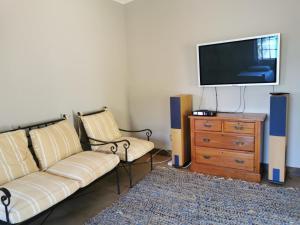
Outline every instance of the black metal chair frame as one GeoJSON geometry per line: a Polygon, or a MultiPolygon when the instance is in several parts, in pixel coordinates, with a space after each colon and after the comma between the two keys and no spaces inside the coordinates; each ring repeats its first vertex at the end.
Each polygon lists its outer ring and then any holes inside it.
{"type": "MultiPolygon", "coordinates": [[[[115,145],[122,143],[123,143],[123,147],[125,151],[125,160],[121,160],[123,167],[128,175],[129,179],[129,185],[131,189],[133,185],[132,178],[132,166],[138,159],[135,160],[130,162],[128,160],[128,150],[130,146],[130,141],[126,139],[124,139],[117,141],[111,141],[109,142],[89,137],[85,130],[85,133],[87,137],[89,143],[85,143],[85,144],[89,144],[91,146],[100,146],[106,144],[114,144],[111,149],[112,152],[116,153],[118,149],[119,148],[114,148],[115,145]],[[89,142],[93,141],[100,144],[93,144],[89,142]],[[125,167],[128,166],[128,169],[125,167]]],[[[131,130],[119,129],[120,131],[130,133],[135,133],[146,132],[147,140],[149,141],[152,134],[152,131],[149,129],[135,130],[131,130]]],[[[79,112],[77,114],[82,124],[80,117],[88,116],[97,114],[102,113],[106,111],[107,107],[103,107],[105,108],[102,110],[95,111],[88,113],[83,114],[79,112]]],[[[150,157],[150,169],[152,172],[153,168],[153,157],[152,151],[155,149],[151,149],[153,150],[149,151],[150,157]]],[[[84,130],[84,126],[83,125],[78,127],[78,129],[81,129],[81,126],[84,130]]]]}
{"type": "MultiPolygon", "coordinates": [[[[31,140],[29,135],[29,131],[35,129],[46,127],[67,119],[66,115],[62,115],[64,116],[60,119],[53,120],[22,127],[23,126],[19,126],[18,128],[0,132],[0,134],[5,133],[11,132],[19,130],[25,130],[27,135],[28,141],[28,146],[38,166],[38,161],[35,154],[32,150],[32,145],[31,140]]],[[[5,211],[6,221],[1,221],[0,219],[0,224],[5,224],[10,225],[9,212],[9,206],[11,202],[11,199],[12,195],[8,189],[3,187],[0,187],[0,197],[1,203],[4,207],[5,211]]],[[[64,200],[60,202],[46,210],[47,212],[49,209],[51,215],[52,210],[59,204],[62,202],[73,199],[73,197],[77,194],[78,194],[94,183],[100,179],[101,179],[112,172],[115,172],[116,176],[117,193],[120,194],[120,188],[119,177],[118,168],[118,164],[113,170],[103,176],[100,177],[96,180],[87,186],[78,190],[70,196],[64,200]]],[[[118,147],[117,143],[101,143],[101,145],[103,145],[112,144],[112,145],[111,149],[113,154],[115,154],[118,148],[118,147]]],[[[20,223],[18,224],[26,224],[33,219],[37,217],[41,214],[45,212],[46,211],[44,211],[39,214],[27,220],[20,223]]],[[[47,215],[46,218],[47,219],[49,215],[47,215]]]]}

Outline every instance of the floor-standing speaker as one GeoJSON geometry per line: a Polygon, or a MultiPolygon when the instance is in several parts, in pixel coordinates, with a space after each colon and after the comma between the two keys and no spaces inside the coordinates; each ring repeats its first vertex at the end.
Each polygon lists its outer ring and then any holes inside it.
{"type": "Polygon", "coordinates": [[[192,111],[192,95],[177,95],[179,96],[174,96],[170,98],[170,103],[171,125],[171,134],[172,156],[172,163],[174,167],[180,167],[190,161],[190,143],[189,130],[188,115],[190,115],[192,111]]]}
{"type": "Polygon", "coordinates": [[[269,154],[268,156],[269,160],[268,177],[269,181],[276,183],[283,183],[285,180],[285,175],[286,171],[285,168],[286,160],[287,138],[287,123],[288,107],[288,103],[289,93],[271,93],[270,100],[270,113],[269,146],[269,154]]]}

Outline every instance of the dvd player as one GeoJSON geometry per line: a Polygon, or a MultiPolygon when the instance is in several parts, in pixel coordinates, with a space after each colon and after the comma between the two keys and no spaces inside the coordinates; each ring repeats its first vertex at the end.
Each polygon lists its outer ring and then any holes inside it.
{"type": "Polygon", "coordinates": [[[192,114],[192,115],[197,116],[216,116],[217,114],[217,112],[216,111],[206,110],[195,110],[197,111],[193,111],[192,114]]]}

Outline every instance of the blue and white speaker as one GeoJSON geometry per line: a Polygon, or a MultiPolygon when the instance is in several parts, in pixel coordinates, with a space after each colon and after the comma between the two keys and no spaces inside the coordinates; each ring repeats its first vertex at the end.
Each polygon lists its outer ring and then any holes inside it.
{"type": "Polygon", "coordinates": [[[289,93],[271,93],[270,100],[270,123],[269,136],[269,154],[268,159],[269,157],[268,178],[270,182],[277,183],[282,183],[285,181],[286,169],[286,161],[287,139],[287,123],[288,107],[288,103],[289,93]]]}
{"type": "Polygon", "coordinates": [[[182,167],[186,163],[190,161],[190,144],[188,115],[190,115],[192,111],[192,95],[177,95],[179,96],[174,96],[170,98],[170,102],[171,132],[172,157],[172,163],[174,167],[182,167]]]}

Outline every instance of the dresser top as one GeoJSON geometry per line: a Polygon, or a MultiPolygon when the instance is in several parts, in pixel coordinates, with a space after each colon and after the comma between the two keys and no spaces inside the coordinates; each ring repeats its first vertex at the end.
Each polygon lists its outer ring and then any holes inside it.
{"type": "Polygon", "coordinates": [[[224,119],[237,120],[254,121],[262,121],[262,122],[266,119],[267,115],[268,114],[260,113],[217,113],[217,116],[210,117],[208,116],[189,116],[189,118],[209,119],[224,119]]]}

